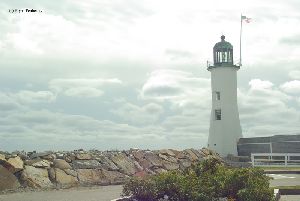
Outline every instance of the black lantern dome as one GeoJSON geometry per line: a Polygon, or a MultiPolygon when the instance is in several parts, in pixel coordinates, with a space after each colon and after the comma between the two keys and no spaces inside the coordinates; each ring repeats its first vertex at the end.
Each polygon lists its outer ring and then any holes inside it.
{"type": "Polygon", "coordinates": [[[233,66],[233,47],[229,42],[225,41],[225,37],[223,34],[221,37],[221,42],[216,43],[213,49],[214,63],[214,65],[215,67],[220,66],[233,66]]]}

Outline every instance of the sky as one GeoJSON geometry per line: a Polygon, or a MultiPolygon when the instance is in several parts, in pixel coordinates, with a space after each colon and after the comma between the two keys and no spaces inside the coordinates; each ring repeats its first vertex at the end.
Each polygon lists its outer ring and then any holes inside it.
{"type": "Polygon", "coordinates": [[[300,0],[246,0],[212,0],[208,1],[196,0],[71,0],[1,0],[0,7],[0,150],[69,150],[80,149],[119,150],[133,148],[150,149],[173,148],[177,149],[194,148],[201,148],[207,144],[211,105],[210,72],[206,70],[207,61],[212,61],[212,49],[215,43],[219,42],[222,33],[233,46],[235,63],[239,60],[240,13],[252,19],[250,23],[243,23],[242,48],[242,66],[238,73],[238,104],[242,129],[244,137],[252,137],[300,133],[300,0]],[[12,13],[13,9],[24,10],[23,12],[12,13]],[[33,8],[38,12],[24,12],[33,8]]]}

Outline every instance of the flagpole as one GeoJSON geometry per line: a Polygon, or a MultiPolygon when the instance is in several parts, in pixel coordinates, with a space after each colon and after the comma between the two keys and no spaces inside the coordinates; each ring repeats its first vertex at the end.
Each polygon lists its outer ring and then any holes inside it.
{"type": "Polygon", "coordinates": [[[242,66],[242,60],[241,53],[242,41],[241,43],[242,37],[242,13],[240,19],[240,25],[241,23],[240,28],[240,58],[239,65],[242,66]]]}

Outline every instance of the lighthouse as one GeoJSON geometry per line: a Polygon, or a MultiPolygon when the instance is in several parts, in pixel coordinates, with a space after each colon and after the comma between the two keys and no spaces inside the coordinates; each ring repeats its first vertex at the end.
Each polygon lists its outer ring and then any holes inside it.
{"type": "Polygon", "coordinates": [[[237,143],[238,139],[242,137],[242,132],[240,124],[238,108],[237,101],[237,72],[241,67],[233,64],[233,46],[229,42],[225,41],[225,36],[222,34],[220,42],[216,43],[213,49],[213,55],[214,61],[213,65],[208,66],[207,70],[211,72],[211,80],[212,102],[211,114],[210,123],[208,143],[208,148],[214,150],[222,156],[226,156],[229,154],[237,155],[237,143]]]}

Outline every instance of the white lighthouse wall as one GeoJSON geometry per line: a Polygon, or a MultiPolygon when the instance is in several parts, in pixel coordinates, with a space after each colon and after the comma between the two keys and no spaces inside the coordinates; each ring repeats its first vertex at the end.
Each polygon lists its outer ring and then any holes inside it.
{"type": "Polygon", "coordinates": [[[242,132],[240,124],[237,101],[237,72],[238,68],[234,66],[232,67],[216,67],[210,69],[211,73],[212,104],[208,144],[209,148],[214,150],[222,156],[226,156],[229,154],[237,155],[237,143],[238,139],[242,137],[242,132]],[[221,120],[215,120],[215,109],[221,109],[221,120]],[[220,92],[220,100],[217,100],[215,92],[220,92]]]}

